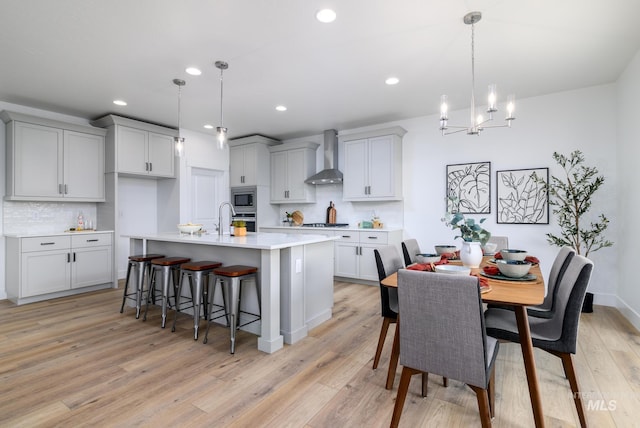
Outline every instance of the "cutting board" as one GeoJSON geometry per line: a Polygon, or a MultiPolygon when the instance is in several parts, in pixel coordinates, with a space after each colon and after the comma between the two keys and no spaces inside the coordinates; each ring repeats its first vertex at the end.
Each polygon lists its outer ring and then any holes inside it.
{"type": "Polygon", "coordinates": [[[326,223],[331,224],[335,224],[337,221],[337,210],[336,210],[333,202],[330,202],[330,204],[328,208],[327,207],[327,212],[326,223]]]}
{"type": "Polygon", "coordinates": [[[294,211],[291,216],[294,225],[298,226],[302,225],[304,221],[304,217],[302,212],[298,211],[294,211]]]}

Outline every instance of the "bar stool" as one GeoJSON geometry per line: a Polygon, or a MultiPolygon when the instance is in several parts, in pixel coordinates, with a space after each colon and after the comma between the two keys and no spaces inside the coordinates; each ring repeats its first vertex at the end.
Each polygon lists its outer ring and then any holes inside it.
{"type": "MultiPolygon", "coordinates": [[[[190,258],[180,257],[165,257],[165,258],[152,259],[151,264],[152,270],[150,280],[150,284],[148,288],[147,298],[145,312],[143,319],[146,321],[151,291],[155,290],[156,280],[156,272],[160,271],[162,287],[162,322],[161,327],[165,329],[166,321],[167,302],[169,293],[169,280],[172,279],[174,291],[174,296],[177,296],[177,286],[179,278],[179,270],[181,265],[190,261],[190,258]]],[[[176,311],[180,308],[176,305],[175,309],[176,311]]]]}
{"type": "Polygon", "coordinates": [[[123,313],[124,308],[127,298],[131,299],[136,301],[136,319],[138,319],[140,314],[142,297],[143,293],[145,272],[146,270],[148,280],[150,278],[151,262],[154,259],[166,257],[161,254],[148,254],[146,255],[134,255],[128,257],[128,265],[121,308],[119,313],[123,313]],[[128,289],[131,272],[132,269],[135,270],[134,281],[135,279],[135,287],[134,292],[128,293],[128,289]],[[135,299],[129,296],[135,296],[135,299]]]}
{"type": "MultiPolygon", "coordinates": [[[[186,276],[189,281],[191,286],[191,299],[193,306],[194,334],[194,340],[198,340],[198,335],[200,315],[200,306],[203,302],[205,315],[207,314],[207,300],[206,296],[208,292],[208,282],[209,274],[216,268],[222,266],[222,263],[215,261],[199,261],[195,262],[184,263],[180,267],[180,279],[175,298],[176,307],[179,307],[181,295],[182,285],[186,276]],[[195,281],[195,288],[192,286],[195,281]]],[[[176,309],[172,328],[172,332],[175,332],[178,313],[176,309]]],[[[215,290],[215,281],[214,283],[214,292],[215,290]]]]}
{"type": "MultiPolygon", "coordinates": [[[[259,320],[261,317],[260,287],[259,289],[256,273],[259,269],[251,266],[237,265],[214,268],[215,281],[221,281],[223,293],[225,297],[225,313],[230,331],[231,345],[230,350],[231,354],[235,354],[235,344],[236,330],[241,327],[259,320]],[[239,310],[241,286],[244,282],[253,279],[256,287],[259,311],[258,315],[239,310]],[[256,318],[241,325],[239,323],[239,318],[240,312],[246,313],[256,318]]],[[[207,344],[207,339],[210,325],[213,305],[213,291],[209,296],[209,309],[207,319],[207,328],[203,342],[207,344]]]]}

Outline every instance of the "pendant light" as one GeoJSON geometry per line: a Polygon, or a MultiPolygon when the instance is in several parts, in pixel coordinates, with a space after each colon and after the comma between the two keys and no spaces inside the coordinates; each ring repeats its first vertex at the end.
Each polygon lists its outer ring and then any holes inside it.
{"type": "Polygon", "coordinates": [[[475,39],[474,34],[475,24],[481,20],[482,16],[481,12],[470,12],[464,16],[463,21],[466,25],[471,25],[471,93],[470,122],[469,126],[456,126],[448,125],[448,104],[447,95],[441,95],[440,114],[440,130],[443,136],[467,130],[467,135],[477,135],[486,128],[507,127],[511,127],[511,123],[515,118],[514,113],[515,103],[515,99],[514,95],[508,95],[506,110],[505,125],[487,125],[485,124],[493,120],[493,113],[497,111],[496,100],[497,102],[496,89],[496,84],[489,85],[488,104],[487,108],[488,118],[484,119],[482,115],[476,115],[475,96],[475,58],[474,51],[475,47],[474,43],[475,39]],[[451,131],[451,128],[456,130],[451,131]]]}
{"type": "Polygon", "coordinates": [[[177,78],[173,79],[173,83],[178,86],[178,136],[174,137],[175,155],[177,157],[182,157],[184,153],[184,143],[185,139],[181,137],[181,89],[187,83],[183,80],[177,78]]]}
{"type": "Polygon", "coordinates": [[[227,128],[223,124],[223,70],[228,69],[228,63],[223,61],[216,61],[214,66],[220,70],[220,125],[216,129],[216,135],[218,147],[219,149],[223,149],[226,143],[227,137],[227,128]]]}

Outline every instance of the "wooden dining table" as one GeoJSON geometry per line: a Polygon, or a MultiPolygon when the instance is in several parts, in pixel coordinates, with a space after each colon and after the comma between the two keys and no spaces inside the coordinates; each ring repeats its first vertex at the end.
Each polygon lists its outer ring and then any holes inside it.
{"type": "MultiPolygon", "coordinates": [[[[525,281],[516,281],[491,278],[487,277],[490,290],[481,294],[483,302],[510,306],[514,308],[529,391],[535,423],[535,427],[544,427],[544,420],[532,344],[526,307],[541,304],[544,299],[545,289],[543,276],[539,265],[535,264],[531,268],[529,273],[536,276],[535,280],[525,281]]],[[[386,385],[386,389],[392,389],[398,363],[400,349],[399,336],[399,314],[390,362],[386,385]]],[[[383,286],[396,288],[398,280],[397,273],[393,273],[380,282],[383,286]]],[[[480,274],[484,266],[491,263],[492,257],[485,256],[480,267],[472,269],[472,274],[480,274]]],[[[462,264],[458,261],[450,261],[451,264],[462,264]]]]}

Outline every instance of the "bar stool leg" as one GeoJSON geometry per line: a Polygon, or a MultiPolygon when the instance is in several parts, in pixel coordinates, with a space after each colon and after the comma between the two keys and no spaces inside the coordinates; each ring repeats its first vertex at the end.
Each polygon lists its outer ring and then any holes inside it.
{"type": "MultiPolygon", "coordinates": [[[[162,291],[163,289],[162,296],[162,320],[161,327],[165,328],[166,324],[167,310],[167,303],[169,292],[169,284],[172,272],[169,266],[162,266],[162,291]]],[[[178,298],[177,296],[174,296],[174,300],[178,298]]],[[[175,282],[174,287],[175,289],[175,282]]]]}
{"type": "Polygon", "coordinates": [[[231,354],[235,354],[235,341],[238,321],[239,319],[239,298],[240,280],[234,276],[233,278],[229,278],[230,281],[222,288],[227,294],[227,301],[230,306],[230,318],[231,354]]]}
{"type": "Polygon", "coordinates": [[[140,315],[142,298],[144,285],[145,269],[147,265],[150,267],[150,264],[143,262],[136,262],[137,271],[138,277],[136,287],[137,285],[136,296],[136,319],[138,319],[140,315]]]}
{"type": "Polygon", "coordinates": [[[195,285],[195,292],[192,286],[192,292],[194,327],[194,340],[198,340],[198,335],[200,316],[200,310],[201,300],[203,289],[203,279],[201,271],[197,271],[193,273],[195,285]]]}
{"type": "MultiPolygon", "coordinates": [[[[215,289],[218,283],[218,278],[214,276],[212,290],[208,290],[208,311],[206,312],[207,326],[205,333],[204,339],[203,340],[203,344],[206,344],[208,341],[208,335],[211,322],[211,319],[213,303],[215,293],[215,289]]],[[[223,294],[224,296],[224,291],[223,294]]]]}
{"type": "Polygon", "coordinates": [[[151,295],[153,291],[153,293],[154,305],[155,303],[155,294],[156,274],[156,270],[152,268],[150,273],[148,291],[147,289],[147,294],[145,310],[143,318],[143,321],[146,321],[151,295]]]}
{"type": "Polygon", "coordinates": [[[124,308],[127,296],[128,286],[132,267],[132,263],[128,261],[128,265],[124,289],[122,304],[121,306],[120,313],[123,313],[124,308]]]}
{"type": "Polygon", "coordinates": [[[189,276],[189,272],[182,272],[178,284],[175,294],[174,300],[175,302],[175,308],[176,308],[172,327],[171,332],[175,332],[176,328],[176,324],[178,315],[179,301],[181,296],[182,286],[184,279],[185,276],[189,276]]]}

